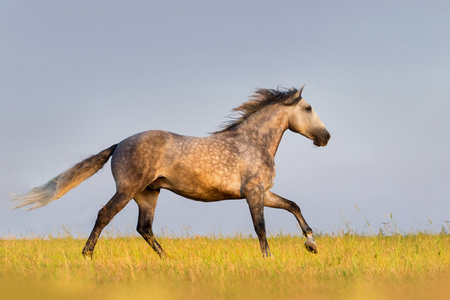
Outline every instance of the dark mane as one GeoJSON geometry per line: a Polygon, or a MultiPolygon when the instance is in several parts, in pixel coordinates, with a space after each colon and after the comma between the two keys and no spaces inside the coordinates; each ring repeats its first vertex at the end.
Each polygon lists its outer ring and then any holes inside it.
{"type": "Polygon", "coordinates": [[[292,97],[298,90],[293,88],[291,89],[281,89],[257,89],[253,95],[249,97],[249,100],[238,107],[234,108],[233,111],[239,115],[236,117],[231,117],[232,119],[228,121],[223,124],[221,129],[213,133],[213,134],[232,130],[236,129],[239,125],[243,123],[247,118],[260,110],[265,107],[275,104],[282,103],[286,105],[291,105],[295,103],[298,99],[292,97]]]}

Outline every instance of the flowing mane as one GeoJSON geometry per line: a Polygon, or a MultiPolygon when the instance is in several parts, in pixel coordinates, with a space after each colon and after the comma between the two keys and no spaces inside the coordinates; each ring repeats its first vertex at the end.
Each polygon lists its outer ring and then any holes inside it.
{"type": "Polygon", "coordinates": [[[298,90],[293,88],[291,89],[257,89],[253,95],[249,97],[249,100],[245,102],[238,107],[234,108],[232,111],[238,114],[238,117],[231,117],[231,120],[227,121],[223,124],[221,129],[212,133],[214,134],[227,131],[234,130],[241,124],[249,117],[263,108],[275,104],[282,103],[286,105],[291,105],[295,103],[299,99],[292,97],[298,90]]]}

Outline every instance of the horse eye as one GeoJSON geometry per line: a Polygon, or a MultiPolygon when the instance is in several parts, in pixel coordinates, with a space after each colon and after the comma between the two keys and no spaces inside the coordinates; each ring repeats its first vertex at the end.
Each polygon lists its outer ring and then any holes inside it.
{"type": "Polygon", "coordinates": [[[311,108],[313,107],[310,106],[306,107],[307,112],[308,111],[311,111],[313,109],[311,108]]]}

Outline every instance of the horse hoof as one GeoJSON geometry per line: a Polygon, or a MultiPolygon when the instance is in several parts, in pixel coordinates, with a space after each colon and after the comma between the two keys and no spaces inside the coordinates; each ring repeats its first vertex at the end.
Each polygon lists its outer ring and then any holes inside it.
{"type": "Polygon", "coordinates": [[[270,251],[266,253],[263,253],[263,258],[268,258],[272,259],[273,257],[273,256],[270,251]]]}
{"type": "Polygon", "coordinates": [[[317,252],[317,246],[314,240],[310,239],[308,239],[304,244],[306,249],[310,252],[316,254],[317,252]]]}
{"type": "Polygon", "coordinates": [[[93,253],[93,251],[83,251],[82,254],[85,259],[88,258],[92,259],[93,253]]]}

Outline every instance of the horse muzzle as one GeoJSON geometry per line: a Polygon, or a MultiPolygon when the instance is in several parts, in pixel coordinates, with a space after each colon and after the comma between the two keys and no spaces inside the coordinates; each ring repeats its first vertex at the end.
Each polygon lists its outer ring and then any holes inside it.
{"type": "Polygon", "coordinates": [[[319,146],[326,146],[331,137],[330,133],[325,129],[320,129],[322,130],[319,130],[313,134],[314,139],[313,140],[314,145],[319,146]]]}

